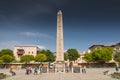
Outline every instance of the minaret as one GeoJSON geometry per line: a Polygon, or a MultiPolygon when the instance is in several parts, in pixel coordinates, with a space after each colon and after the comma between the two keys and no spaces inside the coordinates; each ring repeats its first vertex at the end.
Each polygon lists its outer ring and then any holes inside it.
{"type": "Polygon", "coordinates": [[[57,14],[57,34],[56,47],[56,57],[55,70],[57,72],[65,72],[65,68],[64,55],[64,48],[63,35],[63,24],[62,13],[60,9],[57,14]]]}
{"type": "Polygon", "coordinates": [[[56,51],[57,55],[56,56],[56,60],[57,62],[64,61],[64,48],[63,35],[63,24],[62,13],[60,9],[57,14],[57,38],[56,47],[56,51]]]}

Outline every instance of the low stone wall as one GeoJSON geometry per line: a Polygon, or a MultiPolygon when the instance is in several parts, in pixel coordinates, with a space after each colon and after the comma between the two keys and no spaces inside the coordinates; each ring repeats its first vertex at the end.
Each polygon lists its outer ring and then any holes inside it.
{"type": "Polygon", "coordinates": [[[111,67],[115,67],[117,65],[114,63],[78,63],[79,66],[86,66],[88,68],[99,68],[108,67],[106,68],[111,67]]]}

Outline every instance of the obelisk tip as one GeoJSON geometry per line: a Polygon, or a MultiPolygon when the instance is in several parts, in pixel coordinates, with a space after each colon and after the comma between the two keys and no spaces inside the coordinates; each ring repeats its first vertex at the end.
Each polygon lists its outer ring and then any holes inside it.
{"type": "Polygon", "coordinates": [[[58,14],[62,14],[62,11],[60,10],[59,9],[58,14]]]}

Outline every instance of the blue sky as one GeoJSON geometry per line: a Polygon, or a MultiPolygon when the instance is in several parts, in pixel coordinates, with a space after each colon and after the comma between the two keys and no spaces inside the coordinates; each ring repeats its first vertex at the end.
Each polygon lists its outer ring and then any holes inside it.
{"type": "Polygon", "coordinates": [[[118,0],[0,0],[0,49],[3,49],[8,48],[13,49],[14,46],[19,45],[37,45],[41,47],[41,48],[48,49],[54,52],[56,51],[56,30],[57,26],[56,22],[57,18],[57,11],[61,9],[63,14],[63,18],[64,38],[64,44],[65,50],[69,49],[70,48],[74,48],[78,50],[78,51],[82,51],[86,50],[91,46],[95,44],[100,44],[109,45],[114,44],[120,42],[120,35],[119,37],[120,31],[120,1],[118,0]]]}

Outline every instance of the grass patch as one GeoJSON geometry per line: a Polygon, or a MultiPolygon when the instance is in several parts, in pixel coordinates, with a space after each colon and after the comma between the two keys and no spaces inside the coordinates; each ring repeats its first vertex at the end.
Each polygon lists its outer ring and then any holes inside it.
{"type": "Polygon", "coordinates": [[[120,73],[116,72],[112,74],[111,75],[112,78],[120,79],[120,73]]]}

